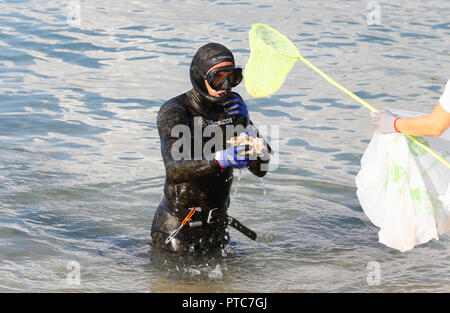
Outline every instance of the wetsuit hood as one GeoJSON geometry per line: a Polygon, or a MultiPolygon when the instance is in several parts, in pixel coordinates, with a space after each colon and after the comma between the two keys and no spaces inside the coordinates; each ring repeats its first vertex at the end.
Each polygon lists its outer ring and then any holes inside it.
{"type": "Polygon", "coordinates": [[[229,49],[222,45],[217,43],[208,43],[198,49],[192,61],[190,68],[190,79],[194,89],[202,99],[201,104],[208,106],[215,105],[230,99],[231,94],[219,98],[209,95],[205,85],[204,81],[199,72],[205,74],[209,69],[217,64],[224,62],[231,62],[235,64],[233,55],[229,49]]]}

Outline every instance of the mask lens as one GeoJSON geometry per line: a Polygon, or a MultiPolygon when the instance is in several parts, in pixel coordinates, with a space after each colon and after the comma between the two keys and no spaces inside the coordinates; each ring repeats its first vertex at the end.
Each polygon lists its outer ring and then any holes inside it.
{"type": "Polygon", "coordinates": [[[230,80],[232,87],[236,87],[241,81],[243,77],[242,74],[242,69],[240,68],[235,68],[233,72],[233,78],[234,79],[230,80]]]}
{"type": "Polygon", "coordinates": [[[242,79],[242,68],[227,67],[222,68],[218,68],[211,71],[208,75],[208,82],[212,88],[216,90],[224,85],[224,83],[227,79],[229,82],[229,86],[234,87],[238,85],[242,79]]]}

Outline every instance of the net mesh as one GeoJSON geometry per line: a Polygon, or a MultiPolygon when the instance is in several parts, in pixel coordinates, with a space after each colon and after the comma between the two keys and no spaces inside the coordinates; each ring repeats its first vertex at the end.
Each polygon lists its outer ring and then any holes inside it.
{"type": "Polygon", "coordinates": [[[250,55],[244,71],[245,85],[248,93],[254,97],[262,97],[270,95],[279,89],[284,82],[289,72],[300,56],[298,49],[292,43],[289,39],[274,29],[264,24],[258,23],[253,25],[249,33],[250,55]]]}

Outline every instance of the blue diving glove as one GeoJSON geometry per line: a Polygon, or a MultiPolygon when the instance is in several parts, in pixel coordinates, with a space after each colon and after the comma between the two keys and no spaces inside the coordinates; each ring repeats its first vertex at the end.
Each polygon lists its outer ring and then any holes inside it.
{"type": "Polygon", "coordinates": [[[249,117],[248,114],[248,110],[247,106],[243,100],[243,99],[236,95],[232,95],[234,96],[223,104],[223,105],[225,109],[224,112],[233,119],[233,124],[236,125],[243,125],[245,128],[248,124],[249,117]]]}
{"type": "Polygon", "coordinates": [[[220,167],[225,168],[230,166],[234,168],[243,168],[251,166],[252,161],[249,154],[243,154],[246,150],[249,151],[249,146],[232,146],[226,149],[215,152],[215,159],[218,163],[220,167]]]}

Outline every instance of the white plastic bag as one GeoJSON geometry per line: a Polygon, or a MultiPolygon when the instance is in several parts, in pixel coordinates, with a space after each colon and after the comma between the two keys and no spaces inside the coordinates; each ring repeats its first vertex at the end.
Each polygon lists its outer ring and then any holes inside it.
{"type": "MultiPolygon", "coordinates": [[[[356,178],[357,195],[364,212],[373,223],[380,228],[379,235],[379,242],[403,252],[412,249],[415,245],[425,243],[434,238],[438,240],[438,236],[450,230],[450,170],[405,136],[400,134],[382,134],[376,131],[361,160],[361,169],[356,178]]],[[[450,131],[448,130],[439,137],[433,137],[417,138],[448,160],[450,155],[450,131]]],[[[403,117],[414,117],[422,114],[414,112],[401,111],[395,110],[396,115],[403,117]]]]}

